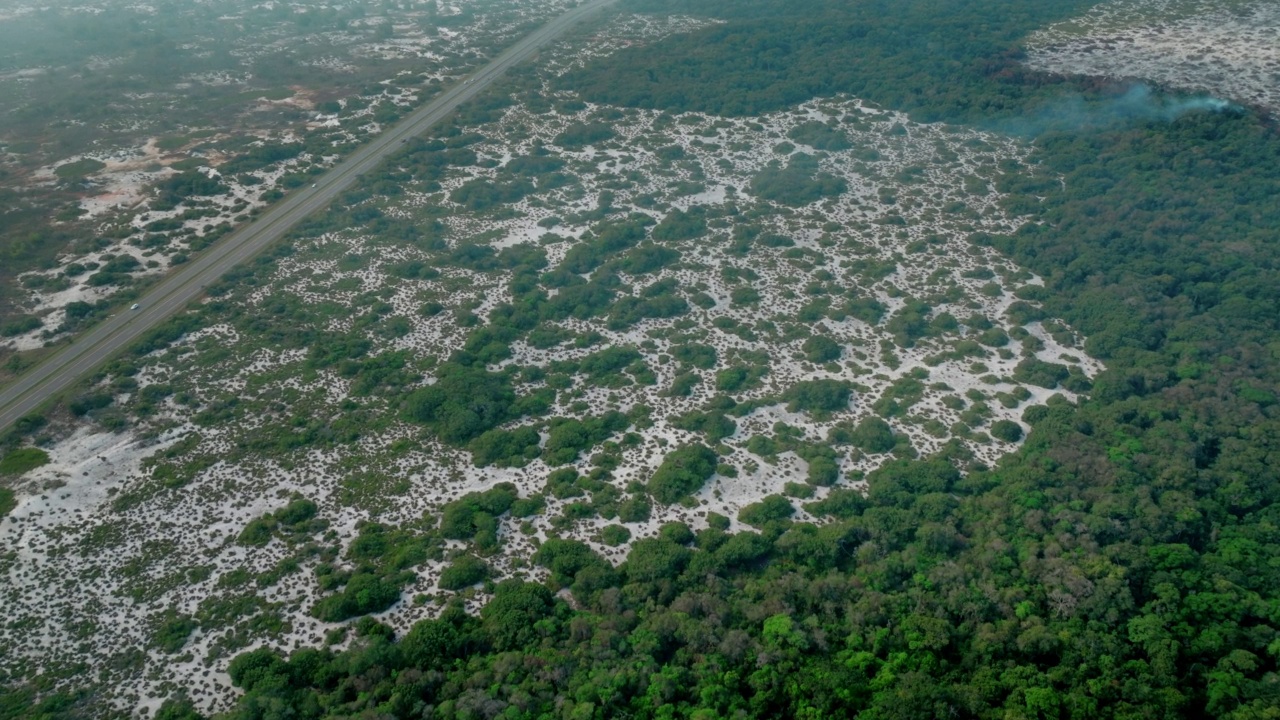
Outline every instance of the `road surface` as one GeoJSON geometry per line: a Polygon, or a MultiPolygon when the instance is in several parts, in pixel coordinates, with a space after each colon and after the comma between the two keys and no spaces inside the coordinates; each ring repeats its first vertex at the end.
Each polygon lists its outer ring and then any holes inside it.
{"type": "Polygon", "coordinates": [[[379,165],[387,156],[400,149],[401,141],[420,134],[445,118],[461,104],[475,96],[514,65],[519,64],[576,23],[616,0],[590,0],[532,32],[475,73],[387,130],[316,179],[314,186],[297,191],[250,223],[223,238],[189,264],[181,267],[137,300],[138,310],[125,310],[90,329],[70,345],[53,354],[0,391],[0,432],[89,374],[154,327],[183,310],[229,270],[263,251],[308,215],[328,205],[340,193],[353,184],[359,176],[379,165]]]}

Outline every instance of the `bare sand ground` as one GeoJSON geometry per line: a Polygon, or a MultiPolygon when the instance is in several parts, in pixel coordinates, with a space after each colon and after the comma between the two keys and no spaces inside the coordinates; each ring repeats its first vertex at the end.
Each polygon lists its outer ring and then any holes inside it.
{"type": "Polygon", "coordinates": [[[1148,81],[1172,88],[1205,93],[1245,105],[1260,107],[1274,113],[1280,110],[1280,9],[1274,2],[1196,2],[1161,0],[1119,0],[1098,5],[1082,17],[1048,27],[1029,38],[1028,66],[1049,71],[1148,81]]]}

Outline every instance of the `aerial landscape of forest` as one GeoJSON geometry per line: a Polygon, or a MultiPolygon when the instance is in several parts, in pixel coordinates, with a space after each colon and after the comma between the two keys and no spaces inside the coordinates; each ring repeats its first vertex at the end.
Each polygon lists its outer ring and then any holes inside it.
{"type": "Polygon", "coordinates": [[[193,720],[269,718],[1213,718],[1280,720],[1280,323],[1279,11],[1265,0],[406,0],[123,4],[108,0],[68,0],[51,6],[0,5],[0,677],[0,720],[82,718],[193,720]],[[206,280],[195,272],[254,233],[275,238],[206,280]],[[187,277],[195,302],[171,302],[167,282],[187,277]]]}

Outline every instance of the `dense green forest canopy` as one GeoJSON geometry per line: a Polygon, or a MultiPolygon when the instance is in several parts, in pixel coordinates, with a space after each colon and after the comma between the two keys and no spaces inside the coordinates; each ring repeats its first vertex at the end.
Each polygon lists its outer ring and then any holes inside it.
{"type": "MultiPolygon", "coordinates": [[[[1108,363],[1087,400],[1031,409],[1028,441],[996,467],[960,475],[950,455],[891,463],[868,476],[868,493],[841,489],[808,508],[828,524],[795,523],[780,497],[747,513],[754,530],[728,533],[729,518],[711,517],[700,533],[675,525],[636,545],[617,569],[584,546],[552,539],[533,561],[552,573],[546,584],[503,581],[477,617],[454,605],[400,637],[371,619],[361,619],[351,648],[250,652],[232,663],[231,678],[246,693],[227,718],[451,717],[826,718],[1277,718],[1280,701],[1280,351],[1276,240],[1280,223],[1280,137],[1268,119],[1246,112],[1192,114],[1044,134],[1035,141],[1033,176],[1009,174],[1001,181],[1010,206],[1039,220],[1008,236],[974,236],[1045,279],[1044,309],[1085,332],[1089,351],[1108,363]]],[[[989,122],[994,114],[1027,112],[1081,87],[1015,69],[1016,41],[1034,28],[1083,7],[1075,2],[830,2],[647,0],[632,7],[728,17],[733,23],[624,52],[567,77],[589,100],[747,114],[832,92],[847,92],[923,116],[989,122]],[[754,64],[741,63],[742,52],[789,47],[754,64]],[[829,49],[850,59],[817,66],[829,49]]],[[[37,685],[0,703],[0,718],[76,716],[78,698],[62,694],[37,702],[37,685]]],[[[460,416],[458,441],[491,426],[488,416],[464,417],[443,398],[423,392],[411,412],[446,429],[460,416]]],[[[690,447],[663,477],[675,498],[707,471],[709,448],[690,447]]],[[[892,447],[888,428],[866,423],[850,435],[860,446],[892,447]]],[[[493,385],[484,397],[507,398],[500,379],[458,369],[459,382],[493,385]]],[[[171,702],[159,714],[168,720],[199,717],[186,702],[171,702]]],[[[469,560],[456,574],[482,578],[481,566],[469,560]]]]}
{"type": "Polygon", "coordinates": [[[580,92],[586,100],[629,106],[730,115],[753,115],[786,108],[817,96],[846,93],[914,114],[921,121],[949,120],[986,124],[999,118],[1025,115],[1061,94],[1061,87],[1020,68],[1017,42],[1034,28],[1072,16],[1095,3],[1082,0],[1021,2],[965,0],[869,0],[862,2],[823,0],[789,3],[753,0],[747,2],[676,0],[634,0],[627,5],[639,11],[716,17],[726,22],[650,44],[631,47],[563,76],[560,86],[580,92]]]}

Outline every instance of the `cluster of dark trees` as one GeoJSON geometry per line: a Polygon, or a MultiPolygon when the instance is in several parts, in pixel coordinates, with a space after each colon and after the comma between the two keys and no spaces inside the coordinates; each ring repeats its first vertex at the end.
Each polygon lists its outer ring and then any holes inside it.
{"type": "Polygon", "coordinates": [[[752,179],[751,190],[759,197],[793,207],[801,207],[824,198],[837,196],[849,189],[846,182],[837,176],[818,170],[818,160],[809,154],[797,153],[791,157],[785,166],[776,161],[772,162],[752,179]]]}

